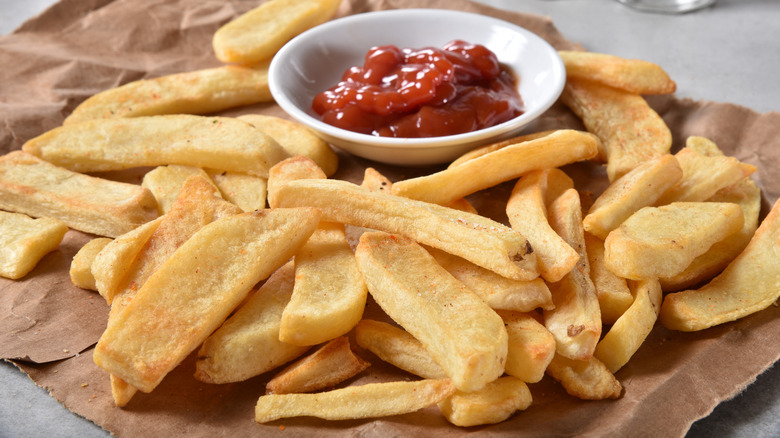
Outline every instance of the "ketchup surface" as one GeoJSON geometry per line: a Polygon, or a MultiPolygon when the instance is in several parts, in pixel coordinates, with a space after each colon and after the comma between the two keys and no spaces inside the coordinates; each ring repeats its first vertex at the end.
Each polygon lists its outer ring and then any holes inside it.
{"type": "Polygon", "coordinates": [[[496,125],[522,114],[524,110],[522,99],[517,91],[513,74],[499,63],[495,54],[484,46],[457,40],[449,43],[442,48],[402,49],[391,45],[372,48],[367,54],[363,66],[354,66],[347,70],[338,84],[316,96],[312,105],[313,111],[326,123],[351,131],[379,136],[412,138],[446,136],[473,131],[496,125]]]}

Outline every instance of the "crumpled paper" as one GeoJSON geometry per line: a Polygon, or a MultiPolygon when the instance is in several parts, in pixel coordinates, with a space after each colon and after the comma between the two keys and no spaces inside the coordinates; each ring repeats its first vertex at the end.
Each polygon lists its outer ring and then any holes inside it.
{"type": "MultiPolygon", "coordinates": [[[[68,276],[69,262],[77,250],[93,236],[70,230],[58,250],[46,256],[31,274],[18,281],[0,279],[0,357],[12,361],[71,410],[118,436],[178,436],[251,435],[393,436],[424,433],[433,436],[458,436],[477,431],[510,436],[625,436],[644,430],[660,436],[683,436],[692,422],[708,414],[718,403],[735,395],[780,357],[774,341],[780,333],[780,311],[776,306],[744,319],[696,333],[677,333],[657,326],[633,359],[616,374],[626,390],[620,400],[585,402],[569,396],[552,378],[530,386],[534,405],[501,424],[461,430],[447,423],[434,407],[412,414],[372,420],[328,422],[312,418],[295,418],[264,425],[254,423],[254,405],[270,374],[228,385],[207,385],[193,379],[194,357],[187,359],[150,394],[138,393],[124,410],[114,407],[106,374],[92,363],[92,347],[104,329],[109,308],[98,294],[73,287],[68,276]]],[[[219,26],[257,5],[259,1],[145,0],[63,0],[0,41],[0,121],[0,154],[17,149],[27,140],[57,126],[78,103],[96,92],[134,80],[219,65],[211,48],[211,36],[219,26]]],[[[759,167],[754,178],[764,191],[764,213],[780,194],[780,182],[771,177],[780,167],[780,113],[760,114],[741,106],[655,95],[647,99],[670,126],[677,149],[690,134],[712,138],[726,153],[759,167]]],[[[338,16],[382,9],[420,7],[466,10],[505,19],[539,34],[558,49],[579,49],[558,32],[550,18],[501,10],[463,0],[343,0],[338,16]]],[[[340,169],[334,177],[359,183],[366,167],[372,166],[395,181],[425,174],[442,167],[404,168],[380,164],[340,153],[340,169]]],[[[512,185],[507,183],[468,197],[481,213],[506,223],[504,207],[512,185]]],[[[585,197],[597,195],[605,187],[603,167],[586,162],[565,168],[585,197]]],[[[569,127],[583,129],[579,120],[561,104],[555,105],[527,131],[569,127]]],[[[374,365],[353,384],[412,378],[361,350],[360,354],[374,365]]],[[[230,116],[253,112],[285,116],[275,104],[266,104],[224,112],[230,116]]],[[[112,176],[138,183],[143,171],[112,176]]],[[[378,315],[381,311],[370,302],[366,314],[378,315]]]]}

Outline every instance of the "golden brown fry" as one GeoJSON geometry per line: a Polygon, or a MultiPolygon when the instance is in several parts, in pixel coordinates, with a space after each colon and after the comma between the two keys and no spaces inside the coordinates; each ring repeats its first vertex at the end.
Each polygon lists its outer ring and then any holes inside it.
{"type": "Polygon", "coordinates": [[[254,285],[266,277],[290,258],[316,228],[319,218],[316,209],[279,209],[246,213],[220,219],[204,227],[186,242],[149,278],[129,305],[109,325],[94,350],[93,357],[96,364],[144,392],[152,391],[168,373],[205,340],[243,300],[254,285]]]}
{"type": "Polygon", "coordinates": [[[671,133],[663,120],[647,103],[641,96],[609,87],[590,81],[568,78],[561,97],[562,102],[581,118],[588,131],[599,137],[602,148],[600,154],[601,158],[607,161],[607,173],[609,180],[613,181],[645,161],[669,153],[672,141],[671,133]]]}
{"type": "Polygon", "coordinates": [[[465,391],[477,390],[503,373],[507,352],[507,334],[502,319],[472,292],[438,265],[431,255],[411,239],[380,232],[369,232],[362,235],[356,251],[356,256],[370,293],[374,299],[390,317],[422,343],[436,361],[442,367],[458,389],[465,391]]]}
{"type": "Polygon", "coordinates": [[[223,198],[238,206],[245,212],[257,210],[265,208],[267,195],[267,179],[247,174],[221,171],[213,169],[206,169],[206,171],[214,183],[218,187],[223,198]]]}
{"type": "MultiPolygon", "coordinates": [[[[69,271],[69,275],[73,284],[78,287],[85,289],[97,291],[97,287],[95,283],[95,279],[91,271],[92,265],[99,252],[108,244],[113,240],[109,238],[95,238],[86,243],[76,254],[73,259],[69,271]]],[[[6,235],[5,231],[2,235],[6,235]]]]}
{"type": "Polygon", "coordinates": [[[669,329],[685,331],[695,331],[738,319],[763,309],[775,303],[779,296],[778,279],[780,275],[780,258],[778,254],[780,239],[780,202],[776,202],[745,249],[716,277],[706,285],[697,290],[689,290],[666,295],[661,310],[660,318],[663,325],[669,329]]]}
{"type": "Polygon", "coordinates": [[[590,276],[596,290],[603,324],[613,324],[630,306],[634,300],[626,280],[616,275],[606,267],[604,259],[604,241],[586,232],[585,240],[590,270],[590,276]]]}
{"type": "Polygon", "coordinates": [[[393,325],[379,321],[363,319],[357,324],[355,332],[356,341],[360,347],[370,351],[382,360],[412,374],[428,379],[441,379],[446,378],[446,374],[441,367],[434,360],[422,344],[405,330],[393,325]]]}
{"type": "Polygon", "coordinates": [[[305,206],[315,207],[322,211],[324,221],[337,222],[404,235],[421,243],[441,249],[506,277],[521,280],[531,280],[537,277],[536,258],[531,247],[523,236],[508,227],[484,217],[436,205],[369,190],[345,181],[308,179],[288,182],[278,189],[279,205],[284,207],[305,206]]]}
{"type": "Polygon", "coordinates": [[[368,362],[355,355],[351,348],[347,337],[339,337],[330,341],[313,353],[297,361],[276,374],[266,385],[266,394],[279,394],[313,392],[332,387],[358,374],[370,366],[368,362]]]}
{"type": "Polygon", "coordinates": [[[590,277],[590,269],[585,244],[579,193],[574,189],[570,189],[550,204],[549,211],[550,226],[572,247],[576,249],[580,256],[576,266],[561,281],[549,284],[555,308],[544,311],[544,324],[556,339],[556,350],[559,355],[574,359],[585,360],[592,355],[601,334],[601,319],[599,303],[595,288],[590,277]]]}
{"type": "Polygon", "coordinates": [[[565,65],[567,77],[592,80],[630,93],[647,95],[652,94],[666,94],[676,92],[676,84],[660,66],[651,62],[635,59],[629,59],[607,54],[579,51],[558,51],[565,65]]]}
{"type": "Polygon", "coordinates": [[[57,165],[79,172],[95,172],[126,169],[136,167],[175,164],[212,168],[264,177],[268,177],[268,169],[275,163],[288,157],[287,152],[275,141],[248,123],[230,117],[211,117],[179,114],[128,118],[100,119],[58,127],[30,140],[23,145],[23,150],[57,165]]]}
{"type": "Polygon", "coordinates": [[[662,298],[662,292],[658,279],[651,279],[632,283],[631,288],[634,300],[631,306],[618,319],[598,344],[594,353],[594,357],[600,360],[613,374],[625,365],[641,345],[653,329],[660,310],[662,298]]]}
{"type": "Polygon", "coordinates": [[[528,238],[536,254],[541,276],[549,282],[557,282],[575,266],[580,256],[570,245],[551,228],[547,218],[547,207],[546,199],[556,197],[565,190],[573,187],[573,181],[562,171],[556,168],[532,171],[522,177],[515,185],[506,206],[507,215],[512,228],[516,230],[528,238]]]}
{"type": "Polygon", "coordinates": [[[683,172],[676,158],[672,155],[667,154],[649,160],[639,165],[616,180],[596,199],[583,220],[584,229],[604,241],[611,230],[615,229],[636,211],[643,207],[652,206],[663,193],[682,179],[683,172]]]}
{"type": "Polygon", "coordinates": [[[166,166],[159,166],[151,170],[144,175],[141,185],[149,190],[155,196],[160,214],[164,214],[168,212],[178,196],[181,189],[186,179],[191,176],[198,175],[210,182],[211,180],[210,176],[202,169],[198,167],[177,165],[170,165],[166,166]]]}
{"type": "Polygon", "coordinates": [[[70,228],[107,237],[117,237],[157,217],[157,206],[154,198],[148,190],[136,185],[111,181],[81,174],[56,166],[33,155],[20,151],[15,151],[0,157],[0,209],[25,214],[34,217],[51,217],[59,220],[70,228]]]}
{"type": "Polygon", "coordinates": [[[260,396],[256,405],[255,420],[259,423],[265,423],[284,418],[302,416],[312,416],[328,420],[339,420],[372,418],[404,414],[413,412],[440,402],[454,393],[455,388],[447,378],[438,380],[424,380],[409,382],[391,382],[360,385],[311,394],[272,394],[260,396]]]}
{"type": "Polygon", "coordinates": [[[677,202],[661,207],[646,207],[641,209],[624,222],[620,227],[610,233],[605,242],[605,263],[608,269],[620,277],[635,280],[673,276],[683,271],[695,258],[708,251],[712,245],[739,231],[744,226],[744,216],[739,205],[731,203],[697,202],[677,202]]]}
{"type": "Polygon", "coordinates": [[[534,140],[546,136],[556,131],[552,130],[548,130],[519,136],[510,138],[509,139],[479,147],[468,152],[459,157],[451,163],[448,167],[456,167],[470,160],[484,155],[502,148],[526,141],[534,140]]]}
{"type": "Polygon", "coordinates": [[[290,39],[309,28],[325,22],[333,16],[341,1],[336,0],[300,0],[296,1],[270,0],[236,18],[224,25],[215,32],[212,45],[217,58],[221,61],[227,63],[253,64],[269,59],[290,39]]]}
{"type": "Polygon", "coordinates": [[[525,382],[515,377],[505,376],[487,384],[485,388],[475,392],[466,393],[457,391],[451,396],[438,404],[440,409],[447,420],[454,425],[465,427],[499,423],[505,420],[518,411],[527,409],[532,403],[532,395],[525,382]]]}
{"type": "Polygon", "coordinates": [[[325,141],[316,136],[309,128],[299,123],[277,117],[258,114],[248,114],[237,117],[251,124],[278,142],[281,147],[286,150],[291,157],[302,155],[312,159],[323,171],[328,176],[332,176],[338,168],[338,156],[325,141]]]}
{"type": "Polygon", "coordinates": [[[56,219],[48,218],[35,219],[23,214],[0,211],[0,276],[12,279],[18,279],[29,273],[46,254],[57,249],[69,227],[56,219]]]}
{"type": "Polygon", "coordinates": [[[63,123],[72,124],[102,118],[149,116],[169,114],[208,114],[235,107],[263,102],[270,102],[272,98],[268,84],[268,75],[267,64],[252,68],[233,66],[225,66],[175,74],[149,79],[134,81],[96,94],[79,104],[63,123]]]}
{"type": "Polygon", "coordinates": [[[547,373],[561,384],[567,392],[571,395],[584,400],[592,400],[615,399],[620,397],[622,393],[622,385],[600,360],[593,357],[586,360],[576,360],[565,358],[557,353],[547,368],[547,373]]]}
{"type": "Polygon", "coordinates": [[[195,378],[200,381],[217,384],[243,381],[274,369],[304,354],[309,348],[289,344],[279,341],[278,336],[282,313],[292,294],[295,275],[293,262],[288,262],[271,275],[269,279],[247,299],[245,303],[218,329],[205,340],[197,355],[195,378]]]}
{"type": "Polygon", "coordinates": [[[571,130],[559,130],[549,135],[536,139],[507,146],[473,159],[465,161],[460,165],[429,175],[397,182],[393,184],[392,194],[441,205],[447,205],[458,199],[479,191],[516,178],[530,171],[561,166],[575,162],[596,158],[599,146],[597,137],[587,133],[571,130]]]}
{"type": "Polygon", "coordinates": [[[497,311],[504,321],[508,335],[508,354],[505,369],[506,374],[516,377],[528,383],[537,383],[543,378],[546,369],[555,354],[556,348],[555,337],[535,318],[531,314],[509,311],[497,311]]]}

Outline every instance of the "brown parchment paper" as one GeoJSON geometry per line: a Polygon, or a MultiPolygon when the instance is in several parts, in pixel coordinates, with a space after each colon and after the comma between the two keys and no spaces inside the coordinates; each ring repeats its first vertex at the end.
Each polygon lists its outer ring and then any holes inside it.
{"type": "MultiPolygon", "coordinates": [[[[535,401],[529,409],[498,425],[466,429],[451,427],[433,407],[413,414],[373,420],[330,422],[309,418],[289,419],[262,426],[254,422],[254,405],[270,375],[265,375],[237,384],[208,385],[193,380],[194,358],[185,361],[151,394],[138,393],[124,410],[113,406],[107,375],[92,363],[92,347],[105,327],[108,308],[99,295],[73,287],[67,273],[71,257],[91,236],[70,230],[58,250],[46,256],[33,272],[20,281],[0,280],[0,357],[12,361],[68,408],[118,436],[183,436],[194,437],[268,435],[303,436],[387,436],[406,435],[458,436],[476,432],[490,436],[683,436],[693,421],[710,413],[715,405],[739,392],[780,357],[775,341],[780,334],[780,310],[775,306],[742,320],[696,333],[673,333],[658,325],[630,362],[616,374],[626,389],[621,400],[586,402],[570,397],[551,378],[530,386],[535,401]]],[[[27,140],[57,126],[78,103],[94,93],[134,80],[219,65],[211,49],[211,35],[221,24],[261,3],[253,0],[63,0],[0,41],[0,154],[17,149],[27,140]]],[[[780,113],[759,113],[735,105],[658,96],[647,99],[671,127],[676,150],[689,135],[702,135],[715,140],[724,151],[759,167],[754,177],[764,191],[764,213],[780,194],[780,183],[772,178],[780,166],[780,113]]],[[[558,32],[549,18],[500,10],[462,0],[344,0],[338,15],[393,8],[428,7],[465,10],[502,18],[530,29],[559,49],[580,48],[558,32]]],[[[441,167],[399,168],[340,154],[341,162],[336,178],[359,182],[366,167],[371,165],[395,180],[431,173],[441,167]]],[[[481,213],[506,222],[504,207],[512,185],[508,183],[469,197],[481,213]]],[[[603,168],[587,163],[566,167],[587,200],[605,187],[603,168]]],[[[558,103],[528,130],[568,127],[582,128],[578,118],[558,103]]],[[[361,351],[374,365],[352,384],[411,378],[361,351]]],[[[285,116],[277,106],[271,104],[227,111],[225,116],[256,112],[285,116]]],[[[140,183],[142,171],[116,177],[140,183]]],[[[380,312],[369,303],[367,317],[380,312]]]]}

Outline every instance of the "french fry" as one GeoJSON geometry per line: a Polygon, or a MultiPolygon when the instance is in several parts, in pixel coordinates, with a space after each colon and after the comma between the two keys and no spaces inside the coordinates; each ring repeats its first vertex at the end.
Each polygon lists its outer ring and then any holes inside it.
{"type": "Polygon", "coordinates": [[[556,197],[566,190],[573,187],[573,181],[562,171],[556,168],[539,170],[530,172],[518,180],[513,189],[506,206],[506,210],[510,226],[528,238],[536,254],[541,276],[549,282],[557,282],[575,266],[580,256],[571,246],[550,227],[547,217],[547,199],[556,197]]]}
{"type": "Polygon", "coordinates": [[[254,285],[265,278],[290,258],[315,229],[320,217],[316,209],[280,209],[244,213],[220,219],[204,227],[182,245],[145,283],[131,302],[108,326],[95,347],[93,358],[97,365],[144,392],[151,392],[168,373],[205,340],[243,300],[254,285]]]}
{"type": "Polygon", "coordinates": [[[312,159],[323,171],[328,177],[332,176],[338,168],[338,156],[325,141],[316,136],[310,129],[299,123],[277,117],[258,114],[248,114],[237,117],[239,119],[248,122],[275,140],[291,157],[302,155],[312,159]]]}
{"type": "Polygon", "coordinates": [[[556,348],[555,337],[539,322],[530,314],[511,311],[503,311],[499,310],[498,314],[503,318],[508,335],[508,354],[505,369],[506,374],[516,377],[527,383],[537,383],[543,378],[546,369],[555,354],[556,348]]]}
{"type": "Polygon", "coordinates": [[[693,260],[684,271],[672,277],[659,278],[664,292],[677,291],[692,287],[714,277],[724,269],[747,245],[757,229],[761,207],[761,191],[750,178],[746,177],[737,184],[720,190],[708,202],[732,202],[740,205],[744,218],[744,224],[742,229],[721,241],[716,243],[705,253],[693,260]]]}
{"type": "Polygon", "coordinates": [[[270,59],[287,41],[305,30],[328,20],[334,15],[340,3],[336,0],[301,0],[293,2],[281,0],[270,0],[232,20],[218,29],[214,34],[212,43],[215,54],[220,61],[227,63],[253,64],[270,59]]]}
{"type": "Polygon", "coordinates": [[[600,360],[613,374],[625,365],[641,345],[653,329],[660,310],[662,298],[662,291],[658,279],[650,279],[632,283],[631,289],[634,299],[630,307],[612,326],[596,347],[594,357],[600,360]]]}
{"type": "Polygon", "coordinates": [[[328,177],[321,168],[310,158],[303,156],[294,156],[278,163],[270,169],[267,192],[268,201],[270,208],[277,208],[279,204],[277,192],[280,187],[291,181],[303,179],[325,179],[328,177]]]}
{"type": "Polygon", "coordinates": [[[412,374],[428,379],[442,379],[447,377],[441,366],[437,364],[421,342],[405,330],[391,324],[375,320],[363,319],[357,325],[355,331],[355,338],[358,345],[374,354],[382,360],[412,374]]]}
{"type": "Polygon", "coordinates": [[[574,360],[556,354],[547,369],[547,373],[561,384],[570,395],[585,400],[593,400],[616,399],[620,397],[623,389],[621,384],[603,363],[594,357],[584,360],[574,360]]]}
{"type": "Polygon", "coordinates": [[[614,181],[624,174],[647,160],[669,153],[672,141],[671,132],[663,120],[647,103],[640,95],[627,92],[586,80],[568,78],[561,97],[562,102],[581,118],[587,130],[597,136],[601,141],[600,157],[607,161],[607,174],[609,181],[614,181]]]}
{"type": "Polygon", "coordinates": [[[197,354],[195,378],[200,381],[216,384],[243,381],[274,369],[304,354],[309,348],[289,344],[279,341],[278,336],[282,312],[291,298],[294,283],[295,273],[293,262],[288,262],[271,275],[269,279],[256,291],[245,302],[224,324],[206,339],[197,354]]]}
{"type": "Polygon", "coordinates": [[[0,276],[12,279],[22,278],[30,272],[46,254],[57,249],[69,227],[56,219],[48,218],[34,219],[24,214],[0,211],[0,276]]]}
{"type": "Polygon", "coordinates": [[[164,214],[168,212],[178,196],[185,180],[192,175],[199,175],[209,181],[211,181],[210,176],[202,169],[198,167],[175,165],[170,165],[166,166],[159,166],[151,170],[144,175],[141,185],[149,190],[155,196],[160,214],[164,214]]]}
{"type": "Polygon", "coordinates": [[[136,167],[174,164],[213,168],[263,177],[268,177],[268,169],[275,163],[288,157],[287,153],[272,139],[248,123],[230,117],[211,117],[179,114],[129,118],[101,119],[58,127],[26,142],[23,146],[23,150],[50,162],[77,172],[97,172],[126,169],[136,167]]]}
{"type": "Polygon", "coordinates": [[[583,221],[584,229],[604,241],[611,230],[615,229],[636,211],[643,207],[652,206],[664,192],[681,180],[683,176],[683,171],[674,155],[666,154],[642,163],[613,182],[593,203],[583,221]]]}
{"type": "Polygon", "coordinates": [[[598,298],[602,323],[611,325],[630,307],[634,299],[629,288],[627,280],[616,275],[607,268],[604,259],[604,241],[586,231],[585,239],[591,279],[595,287],[598,298]]]}
{"type": "Polygon", "coordinates": [[[558,282],[549,284],[555,308],[544,311],[544,324],[555,338],[557,353],[568,358],[586,360],[592,355],[601,334],[602,327],[599,303],[595,288],[590,277],[590,269],[585,244],[579,193],[574,189],[568,189],[557,199],[552,202],[548,210],[550,225],[571,247],[577,249],[580,256],[576,266],[558,282]]]}
{"type": "Polygon", "coordinates": [[[311,416],[329,420],[342,420],[372,418],[404,414],[414,412],[426,407],[434,405],[453,394],[456,389],[448,379],[393,382],[377,383],[353,386],[312,394],[271,394],[260,396],[255,409],[255,422],[265,423],[284,418],[303,416],[311,416]]]}
{"type": "Polygon", "coordinates": [[[91,271],[92,265],[99,252],[108,244],[113,240],[109,238],[95,238],[86,243],[76,254],[73,259],[69,271],[69,275],[73,284],[78,287],[89,290],[97,291],[97,287],[95,283],[95,279],[91,271]]]}
{"type": "MultiPolygon", "coordinates": [[[[736,158],[711,153],[707,155],[697,152],[696,148],[686,147],[675,154],[683,173],[683,177],[678,183],[666,190],[660,198],[656,201],[656,205],[663,205],[675,202],[690,202],[703,201],[709,199],[719,190],[725,187],[733,185],[754,172],[757,167],[739,162],[736,158]]],[[[693,142],[701,142],[694,138],[693,142]]]]}
{"type": "Polygon", "coordinates": [[[351,349],[348,337],[338,337],[328,342],[310,355],[295,362],[274,376],[266,385],[266,394],[275,394],[313,392],[332,387],[358,374],[371,365],[356,355],[351,349]]]}
{"type": "Polygon", "coordinates": [[[292,298],[283,312],[279,334],[279,339],[284,342],[296,345],[315,345],[343,335],[350,331],[361,320],[367,297],[366,285],[360,272],[354,255],[345,238],[344,225],[332,223],[323,222],[299,251],[295,255],[296,280],[292,298]]]}
{"type": "Polygon", "coordinates": [[[155,200],[151,193],[146,189],[136,185],[111,181],[77,173],[54,165],[26,152],[15,151],[0,157],[0,209],[24,214],[34,217],[50,217],[59,220],[70,228],[107,237],[116,237],[156,218],[158,214],[155,200]]]}
{"type": "Polygon", "coordinates": [[[532,248],[524,237],[508,227],[484,217],[444,207],[369,190],[345,181],[308,179],[288,182],[278,189],[279,207],[307,206],[316,207],[322,211],[324,221],[336,222],[404,235],[424,244],[441,249],[506,277],[521,280],[531,280],[537,277],[536,258],[532,248]]]}
{"type": "Polygon", "coordinates": [[[777,286],[780,268],[777,250],[780,239],[780,202],[776,202],[757,230],[747,247],[717,276],[711,281],[697,290],[689,290],[666,295],[661,309],[660,319],[663,325],[671,330],[695,331],[738,319],[763,309],[773,304],[778,298],[780,290],[777,286]]]}
{"type": "Polygon", "coordinates": [[[579,51],[558,51],[559,55],[565,64],[567,77],[591,80],[631,93],[644,95],[673,93],[676,89],[676,84],[660,66],[651,62],[635,59],[629,59],[607,54],[579,51]]]}
{"type": "Polygon", "coordinates": [[[476,391],[503,373],[507,352],[507,334],[501,318],[472,292],[438,265],[433,258],[419,245],[410,239],[381,232],[369,232],[362,235],[355,254],[371,295],[389,316],[422,343],[437,363],[442,367],[458,389],[465,391],[476,391]]]}
{"type": "Polygon", "coordinates": [[[636,212],[618,228],[610,233],[605,241],[605,263],[608,269],[620,277],[635,280],[673,276],[681,272],[697,257],[708,251],[712,245],[739,231],[744,226],[744,216],[739,205],[731,203],[697,202],[676,202],[660,207],[645,207],[636,212]]]}
{"type": "Polygon", "coordinates": [[[600,142],[596,137],[588,133],[571,130],[559,130],[549,135],[533,140],[520,142],[494,151],[464,162],[460,165],[443,170],[429,175],[393,183],[392,194],[441,205],[447,205],[460,198],[513,179],[533,170],[557,167],[576,162],[596,158],[600,142]]]}
{"type": "Polygon", "coordinates": [[[219,189],[222,197],[241,208],[245,212],[257,210],[265,208],[267,197],[267,179],[242,173],[228,172],[211,169],[204,169],[211,178],[214,183],[219,189]]]}
{"type": "Polygon", "coordinates": [[[520,379],[510,376],[505,376],[487,384],[485,388],[478,391],[467,393],[456,391],[453,395],[438,403],[440,409],[447,420],[456,426],[467,427],[499,423],[507,419],[518,411],[527,409],[532,403],[532,395],[525,382],[520,379]]]}
{"type": "Polygon", "coordinates": [[[462,155],[452,162],[448,167],[456,167],[470,160],[487,154],[503,148],[509,146],[526,141],[534,140],[546,136],[556,131],[552,130],[548,130],[514,137],[474,149],[462,155]]]}
{"type": "Polygon", "coordinates": [[[79,104],[62,124],[74,124],[90,120],[106,118],[149,116],[169,114],[208,114],[235,107],[263,102],[270,102],[272,98],[268,84],[267,64],[251,68],[236,66],[226,66],[168,75],[160,77],[129,82],[121,86],[109,89],[96,94],[79,104]]]}
{"type": "Polygon", "coordinates": [[[538,308],[549,309],[554,307],[549,288],[542,278],[538,278],[528,281],[510,279],[478,266],[464,259],[434,248],[426,248],[441,266],[457,279],[463,283],[493,309],[513,310],[523,312],[531,311],[538,308]]]}

